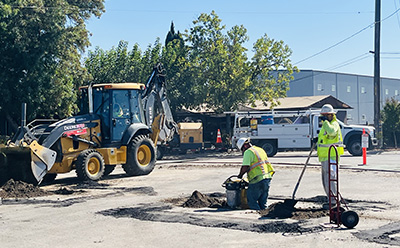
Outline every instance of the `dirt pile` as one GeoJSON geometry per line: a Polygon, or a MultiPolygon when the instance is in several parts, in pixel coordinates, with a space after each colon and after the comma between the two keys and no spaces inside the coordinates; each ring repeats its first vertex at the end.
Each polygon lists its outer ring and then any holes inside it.
{"type": "Polygon", "coordinates": [[[64,195],[69,195],[74,193],[74,190],[70,189],[66,187],[60,187],[59,189],[54,191],[55,194],[64,195]]]}
{"type": "Polygon", "coordinates": [[[280,202],[272,204],[265,210],[261,211],[262,217],[277,218],[281,219],[284,218],[291,218],[293,215],[294,210],[295,212],[295,208],[286,204],[283,203],[283,202],[280,202]]]}
{"type": "Polygon", "coordinates": [[[193,192],[191,196],[187,201],[182,204],[183,207],[194,208],[199,208],[206,207],[217,208],[226,206],[226,201],[221,199],[218,197],[208,196],[203,194],[196,190],[196,191],[193,192]]]}
{"type": "Polygon", "coordinates": [[[301,220],[302,219],[318,218],[326,216],[328,216],[328,210],[325,210],[321,208],[305,208],[303,209],[299,208],[295,208],[286,204],[282,202],[279,202],[272,204],[265,210],[260,211],[260,213],[262,217],[282,219],[289,218],[301,220]]]}
{"type": "Polygon", "coordinates": [[[27,198],[34,197],[43,196],[51,194],[51,193],[45,191],[34,185],[19,181],[14,181],[13,179],[9,179],[0,189],[0,197],[3,198],[27,198]]]}

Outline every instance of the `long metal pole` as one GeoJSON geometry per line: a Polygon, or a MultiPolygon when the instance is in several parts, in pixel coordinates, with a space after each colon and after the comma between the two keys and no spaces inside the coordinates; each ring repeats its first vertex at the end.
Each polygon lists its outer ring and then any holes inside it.
{"type": "Polygon", "coordinates": [[[380,119],[380,91],[381,93],[380,86],[380,38],[381,16],[381,0],[375,0],[375,38],[374,61],[374,125],[376,129],[379,143],[378,146],[382,148],[382,142],[383,138],[382,135],[382,131],[380,119]]]}

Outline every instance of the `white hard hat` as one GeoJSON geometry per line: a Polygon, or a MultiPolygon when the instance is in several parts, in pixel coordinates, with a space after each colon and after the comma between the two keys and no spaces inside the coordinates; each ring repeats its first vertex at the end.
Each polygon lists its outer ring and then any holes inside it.
{"type": "Polygon", "coordinates": [[[326,104],[322,106],[320,114],[334,114],[336,113],[331,104],[326,104]]]}
{"type": "Polygon", "coordinates": [[[241,149],[245,143],[250,141],[250,139],[248,138],[240,138],[237,142],[236,144],[239,149],[240,151],[241,149]]]}

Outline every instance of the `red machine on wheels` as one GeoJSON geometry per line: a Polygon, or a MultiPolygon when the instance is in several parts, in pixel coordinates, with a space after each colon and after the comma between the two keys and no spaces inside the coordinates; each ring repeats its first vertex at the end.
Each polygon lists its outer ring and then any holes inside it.
{"type": "Polygon", "coordinates": [[[337,149],[335,145],[330,145],[328,152],[328,158],[330,158],[331,150],[334,149],[336,156],[336,161],[329,160],[329,198],[328,196],[329,204],[329,215],[331,224],[336,224],[338,228],[342,224],[348,228],[353,228],[357,225],[359,221],[359,217],[357,213],[353,211],[349,210],[346,202],[343,198],[339,192],[339,169],[338,154],[337,149]],[[332,182],[336,182],[335,186],[336,190],[332,188],[332,182]],[[341,203],[343,203],[346,209],[341,207],[341,203]],[[333,198],[337,205],[332,204],[333,198]]]}

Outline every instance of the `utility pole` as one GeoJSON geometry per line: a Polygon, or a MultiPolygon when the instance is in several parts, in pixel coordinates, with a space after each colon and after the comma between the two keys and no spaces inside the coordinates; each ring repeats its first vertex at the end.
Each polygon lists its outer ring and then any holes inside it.
{"type": "Polygon", "coordinates": [[[378,140],[378,146],[381,148],[383,144],[382,128],[380,118],[380,91],[381,93],[380,86],[380,39],[381,17],[381,0],[375,0],[375,33],[374,64],[374,125],[376,129],[378,140]]]}

